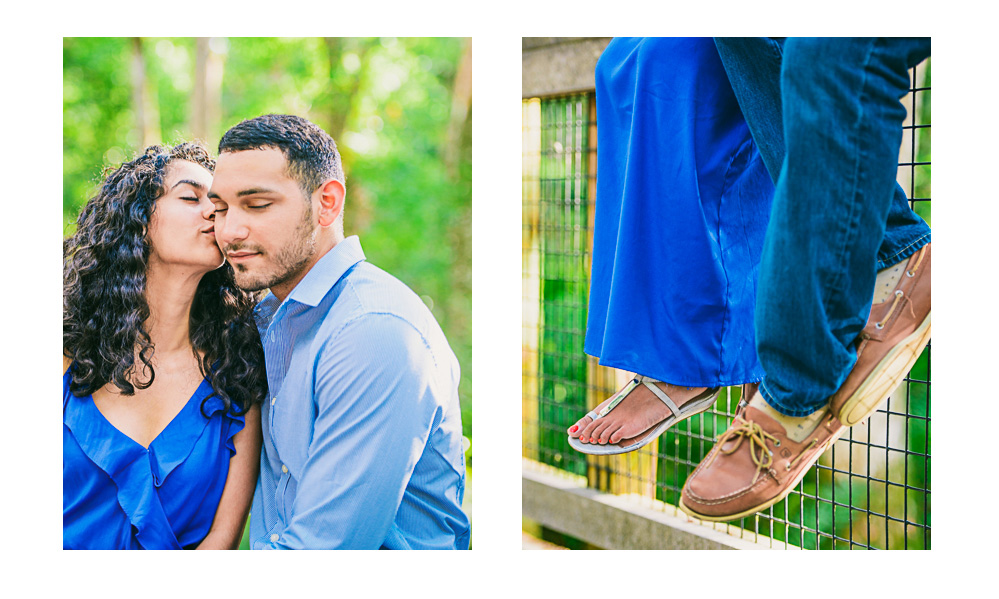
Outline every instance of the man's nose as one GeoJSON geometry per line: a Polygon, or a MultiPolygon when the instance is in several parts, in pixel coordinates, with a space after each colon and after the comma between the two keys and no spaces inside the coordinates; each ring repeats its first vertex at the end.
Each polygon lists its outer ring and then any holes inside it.
{"type": "Polygon", "coordinates": [[[236,211],[230,209],[215,213],[215,232],[217,240],[220,246],[224,246],[228,244],[243,240],[248,236],[248,228],[244,221],[236,211]]]}

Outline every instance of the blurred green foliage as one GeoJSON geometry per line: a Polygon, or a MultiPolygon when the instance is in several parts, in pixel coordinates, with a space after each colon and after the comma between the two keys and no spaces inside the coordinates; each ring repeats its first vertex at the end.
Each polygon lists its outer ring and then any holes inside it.
{"type": "MultiPolygon", "coordinates": [[[[267,113],[297,114],[317,123],[337,139],[347,177],[345,234],[359,234],[369,261],[398,277],[424,299],[443,328],[462,367],[460,388],[464,434],[471,438],[471,120],[470,91],[461,92],[462,63],[470,49],[468,38],[211,38],[200,47],[211,56],[220,79],[217,99],[201,101],[215,110],[200,137],[213,152],[222,133],[240,121],[267,113]]],[[[154,141],[170,144],[196,138],[195,112],[205,107],[196,103],[198,44],[194,38],[65,38],[63,52],[64,86],[63,209],[65,234],[71,234],[79,210],[94,193],[103,167],[118,164],[142,150],[150,129],[159,135],[154,141]],[[148,95],[144,103],[136,100],[140,80],[148,95]],[[136,64],[142,65],[143,77],[136,75],[136,64]],[[145,128],[138,120],[146,113],[145,128]]]]}

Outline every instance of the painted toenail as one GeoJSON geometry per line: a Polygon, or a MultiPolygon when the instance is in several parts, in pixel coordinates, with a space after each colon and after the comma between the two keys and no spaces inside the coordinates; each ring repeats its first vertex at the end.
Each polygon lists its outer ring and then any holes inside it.
{"type": "Polygon", "coordinates": [[[578,429],[578,425],[573,425],[570,429],[570,433],[575,433],[578,429]]]}

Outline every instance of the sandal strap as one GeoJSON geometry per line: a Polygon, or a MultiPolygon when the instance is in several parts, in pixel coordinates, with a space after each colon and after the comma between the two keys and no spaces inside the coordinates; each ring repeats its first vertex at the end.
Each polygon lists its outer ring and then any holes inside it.
{"type": "Polygon", "coordinates": [[[639,375],[636,379],[647,387],[669,408],[676,417],[680,416],[680,410],[673,401],[667,394],[653,383],[660,381],[639,375]]]}

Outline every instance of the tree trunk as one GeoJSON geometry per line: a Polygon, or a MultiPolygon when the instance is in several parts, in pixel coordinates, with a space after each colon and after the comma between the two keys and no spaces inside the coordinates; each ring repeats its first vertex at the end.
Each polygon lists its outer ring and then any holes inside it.
{"type": "Polygon", "coordinates": [[[363,41],[356,50],[361,65],[346,84],[337,86],[336,82],[344,80],[344,76],[339,72],[343,55],[343,48],[341,38],[328,38],[323,38],[327,49],[329,64],[329,82],[330,90],[327,116],[329,124],[328,133],[338,142],[346,127],[367,66],[366,58],[367,54],[375,42],[363,41]]]}
{"type": "Polygon", "coordinates": [[[142,148],[162,142],[159,128],[159,121],[158,104],[145,70],[142,38],[136,37],[132,39],[132,61],[133,109],[136,120],[136,128],[142,148]]]}
{"type": "Polygon", "coordinates": [[[211,148],[220,134],[222,77],[223,77],[223,57],[211,48],[212,38],[201,37],[196,39],[195,84],[191,118],[192,130],[195,138],[203,141],[211,148]]]}
{"type": "Polygon", "coordinates": [[[471,124],[468,116],[471,110],[472,98],[472,40],[468,38],[457,68],[453,86],[451,111],[447,135],[447,146],[445,156],[445,162],[449,175],[456,179],[463,147],[462,140],[465,127],[471,124]]]}

